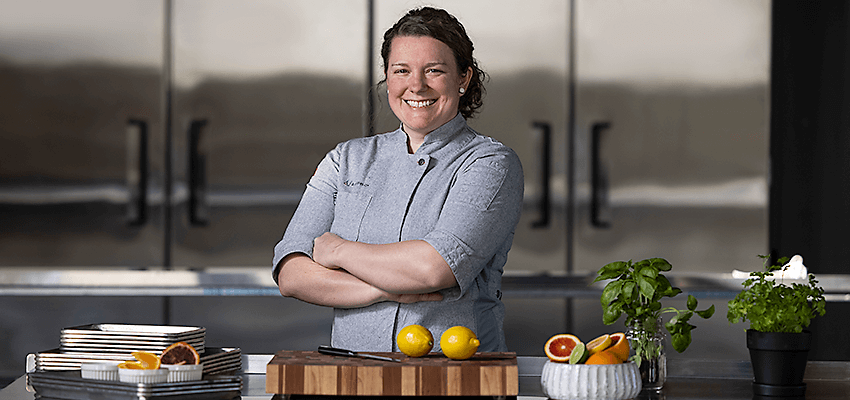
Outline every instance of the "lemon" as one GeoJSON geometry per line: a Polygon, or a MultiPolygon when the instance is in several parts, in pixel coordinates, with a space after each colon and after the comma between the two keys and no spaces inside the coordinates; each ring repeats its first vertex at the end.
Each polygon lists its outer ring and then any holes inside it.
{"type": "Polygon", "coordinates": [[[442,335],[440,340],[440,344],[443,354],[452,359],[461,360],[470,358],[477,350],[480,343],[473,331],[463,326],[455,326],[446,330],[442,335]]]}
{"type": "Polygon", "coordinates": [[[609,334],[604,334],[589,342],[585,345],[590,356],[606,349],[612,345],[612,341],[609,334]]]}
{"type": "Polygon", "coordinates": [[[433,347],[434,341],[431,332],[426,328],[420,325],[413,324],[405,327],[401,330],[397,336],[397,344],[401,352],[410,357],[420,357],[430,352],[433,347]]]}

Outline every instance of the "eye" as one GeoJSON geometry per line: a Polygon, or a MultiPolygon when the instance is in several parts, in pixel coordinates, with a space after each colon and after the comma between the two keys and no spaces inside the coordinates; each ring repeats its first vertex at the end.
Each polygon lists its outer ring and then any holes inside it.
{"type": "Polygon", "coordinates": [[[435,68],[430,68],[426,70],[427,73],[438,74],[442,74],[443,72],[442,70],[435,68]]]}
{"type": "Polygon", "coordinates": [[[396,74],[403,74],[408,73],[408,70],[404,68],[400,68],[393,70],[393,73],[396,74]]]}

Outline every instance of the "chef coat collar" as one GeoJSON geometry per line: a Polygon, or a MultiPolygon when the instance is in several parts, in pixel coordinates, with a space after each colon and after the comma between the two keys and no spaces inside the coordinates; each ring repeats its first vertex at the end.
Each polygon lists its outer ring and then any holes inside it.
{"type": "MultiPolygon", "coordinates": [[[[459,112],[453,119],[443,125],[432,131],[426,135],[424,141],[415,154],[430,154],[442,148],[449,143],[459,134],[464,131],[467,126],[465,119],[459,112]]],[[[398,130],[404,139],[406,148],[406,144],[409,139],[403,129],[403,125],[400,125],[398,130]]]]}

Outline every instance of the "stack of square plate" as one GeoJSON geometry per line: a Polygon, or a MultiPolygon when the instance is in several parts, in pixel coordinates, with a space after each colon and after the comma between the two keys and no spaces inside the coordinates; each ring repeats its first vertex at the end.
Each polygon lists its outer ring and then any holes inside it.
{"type": "Polygon", "coordinates": [[[79,370],[83,362],[97,362],[118,363],[135,360],[131,353],[137,351],[146,351],[159,354],[174,342],[187,342],[199,353],[200,363],[204,365],[204,374],[217,374],[242,370],[241,350],[237,348],[213,348],[205,347],[205,329],[198,327],[114,324],[94,324],[63,329],[61,333],[60,348],[52,350],[36,353],[36,371],[79,370]]]}
{"type": "Polygon", "coordinates": [[[205,329],[198,327],[139,325],[111,324],[93,324],[64,329],[61,331],[60,344],[60,352],[80,352],[89,353],[93,352],[120,353],[128,354],[137,351],[146,351],[156,353],[160,353],[170,345],[177,342],[185,342],[193,346],[198,353],[203,353],[205,344],[205,329]]]}
{"type": "MultiPolygon", "coordinates": [[[[80,352],[64,353],[57,349],[36,353],[35,358],[37,371],[49,371],[80,370],[82,363],[89,362],[111,363],[118,364],[124,361],[134,360],[133,356],[117,353],[84,353],[80,352]]],[[[204,374],[219,374],[229,372],[237,372],[242,370],[241,355],[241,348],[217,348],[207,347],[204,353],[200,353],[200,363],[204,365],[204,374]]]]}

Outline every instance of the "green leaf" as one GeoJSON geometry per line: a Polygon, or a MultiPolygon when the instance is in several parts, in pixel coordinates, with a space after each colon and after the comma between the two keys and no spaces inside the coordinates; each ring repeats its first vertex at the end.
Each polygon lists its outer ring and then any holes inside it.
{"type": "Polygon", "coordinates": [[[603,290],[600,301],[603,307],[607,306],[621,295],[622,289],[625,282],[617,280],[618,281],[612,281],[607,284],[603,290]]]}
{"type": "Polygon", "coordinates": [[[707,319],[714,315],[715,310],[715,306],[711,305],[708,309],[700,311],[695,311],[695,313],[704,319],[707,319]]]}
{"type": "Polygon", "coordinates": [[[691,335],[689,331],[687,333],[683,333],[676,335],[672,335],[672,341],[673,347],[676,351],[680,353],[685,351],[689,346],[691,342],[691,335]]]}
{"type": "Polygon", "coordinates": [[[614,323],[619,319],[622,314],[622,309],[618,307],[608,307],[603,310],[603,324],[610,325],[614,323]]]}
{"type": "Polygon", "coordinates": [[[650,260],[649,258],[650,265],[651,265],[655,268],[660,271],[669,271],[672,269],[672,265],[666,260],[662,258],[651,258],[650,260]]]}
{"type": "Polygon", "coordinates": [[[692,311],[696,310],[696,308],[698,304],[698,300],[692,295],[688,295],[687,304],[687,306],[688,310],[692,311]]]}
{"type": "Polygon", "coordinates": [[[615,278],[621,275],[628,269],[628,264],[625,262],[619,261],[617,262],[613,262],[605,265],[597,272],[597,276],[593,283],[604,280],[611,279],[615,278]]]}
{"type": "Polygon", "coordinates": [[[655,285],[649,280],[642,276],[637,276],[636,278],[637,286],[638,284],[640,294],[649,299],[653,299],[655,292],[655,285]]]}

